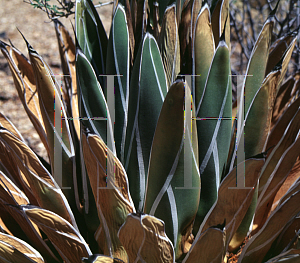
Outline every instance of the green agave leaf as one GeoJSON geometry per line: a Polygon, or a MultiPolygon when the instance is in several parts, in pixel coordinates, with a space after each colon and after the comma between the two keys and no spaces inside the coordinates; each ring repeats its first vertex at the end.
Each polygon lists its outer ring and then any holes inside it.
{"type": "Polygon", "coordinates": [[[195,221],[193,231],[195,236],[198,230],[200,225],[208,211],[217,199],[217,193],[220,183],[221,177],[227,161],[228,152],[230,144],[232,108],[232,100],[230,70],[229,50],[224,40],[221,40],[212,60],[205,86],[202,95],[196,107],[198,141],[199,157],[199,163],[202,187],[199,207],[195,221]]]}
{"type": "Polygon", "coordinates": [[[238,250],[241,246],[248,234],[251,229],[251,224],[253,220],[253,218],[257,203],[258,187],[256,184],[254,191],[253,197],[249,207],[242,221],[233,236],[230,242],[228,247],[228,251],[233,252],[238,250]]]}
{"type": "Polygon", "coordinates": [[[0,41],[0,48],[7,61],[12,74],[17,91],[20,99],[27,114],[29,118],[36,130],[49,155],[49,147],[47,137],[45,132],[45,128],[39,104],[39,100],[35,80],[34,73],[30,61],[28,61],[22,53],[15,48],[0,41]]]}
{"type": "Polygon", "coordinates": [[[203,94],[208,73],[210,68],[211,62],[214,56],[215,50],[214,40],[210,20],[210,13],[209,9],[208,4],[205,4],[198,16],[196,21],[195,28],[194,36],[193,55],[193,75],[198,75],[194,79],[193,91],[195,103],[195,105],[198,105],[200,101],[203,94]]]}
{"type": "MultiPolygon", "coordinates": [[[[32,262],[41,263],[45,261],[38,251],[28,244],[22,240],[16,237],[2,233],[0,233],[0,241],[2,245],[2,251],[4,243],[8,246],[8,247],[13,248],[14,252],[13,251],[13,256],[14,258],[16,253],[17,254],[22,253],[24,256],[24,260],[18,262],[32,262]],[[25,261],[29,259],[26,259],[26,258],[32,259],[28,261],[25,261]]],[[[11,262],[17,262],[17,261],[16,257],[15,259],[10,261],[11,262]]],[[[5,250],[6,254],[9,251],[5,250]]],[[[3,260],[3,258],[1,255],[1,259],[3,260]]],[[[7,249],[9,250],[11,251],[11,249],[7,249]]]]}
{"type": "MultiPolygon", "coordinates": [[[[136,1],[124,0],[119,0],[121,1],[117,1],[124,7],[126,16],[126,22],[128,29],[129,42],[129,46],[130,52],[129,50],[130,56],[130,70],[131,70],[133,65],[134,59],[135,40],[133,25],[134,22],[133,19],[134,16],[132,14],[133,10],[132,9],[134,5],[135,2],[136,4],[136,1]]],[[[116,0],[115,4],[117,2],[116,0]]]]}
{"type": "Polygon", "coordinates": [[[126,14],[123,5],[118,4],[112,20],[110,35],[108,45],[107,55],[110,59],[107,60],[106,69],[107,74],[112,75],[117,75],[114,79],[114,85],[115,89],[114,94],[115,98],[114,113],[110,112],[112,119],[112,123],[115,123],[113,129],[117,156],[124,164],[124,151],[125,135],[127,123],[129,92],[130,63],[130,43],[129,30],[128,30],[126,14]]]}
{"type": "Polygon", "coordinates": [[[200,258],[202,263],[206,263],[223,262],[225,251],[225,238],[226,234],[225,230],[223,230],[216,228],[209,228],[203,232],[198,238],[194,240],[193,244],[190,250],[182,262],[183,263],[191,263],[198,262],[200,258]]]}
{"type": "MultiPolygon", "coordinates": [[[[82,119],[82,124],[92,132],[98,135],[115,154],[115,145],[111,118],[104,94],[97,79],[96,75],[91,64],[81,50],[77,47],[76,54],[76,66],[77,86],[79,94],[78,103],[79,101],[79,113],[82,119]]],[[[99,223],[97,216],[96,205],[93,198],[89,180],[86,174],[86,170],[84,161],[82,141],[80,142],[80,152],[82,172],[83,195],[84,197],[85,205],[86,222],[88,222],[89,218],[93,218],[92,223],[88,224],[94,232],[99,223]]],[[[83,131],[81,130],[81,138],[83,131]]]]}
{"type": "Polygon", "coordinates": [[[77,84],[80,95],[79,98],[79,106],[80,114],[81,118],[85,118],[82,121],[84,125],[90,129],[94,133],[98,135],[108,146],[115,153],[115,146],[113,136],[111,118],[108,109],[104,94],[97,79],[96,74],[87,58],[81,50],[77,47],[76,54],[76,68],[77,84]]]}
{"type": "Polygon", "coordinates": [[[37,224],[40,229],[44,232],[57,250],[65,262],[80,262],[82,258],[87,256],[92,255],[90,249],[78,231],[67,221],[53,212],[37,207],[30,205],[24,205],[20,207],[26,214],[30,220],[37,224]]]}
{"type": "Polygon", "coordinates": [[[272,243],[280,234],[288,222],[299,214],[300,211],[298,203],[299,205],[300,190],[290,197],[282,204],[275,209],[259,232],[252,237],[243,249],[238,262],[241,263],[253,262],[253,258],[257,263],[263,262],[265,256],[271,247],[272,243]]]}
{"type": "Polygon", "coordinates": [[[105,74],[106,55],[107,47],[107,36],[102,23],[95,7],[91,0],[76,0],[75,19],[76,38],[80,47],[87,59],[91,64],[99,81],[104,94],[106,94],[105,80],[103,76],[99,76],[105,74]]]}
{"type": "MultiPolygon", "coordinates": [[[[277,70],[270,73],[263,81],[262,85],[257,92],[247,112],[245,112],[245,116],[244,120],[237,124],[237,143],[239,146],[244,145],[245,159],[251,158],[251,157],[261,153],[266,149],[265,146],[267,138],[269,133],[271,122],[272,113],[276,91],[277,86],[280,75],[280,70],[277,70]]],[[[237,153],[236,149],[231,159],[231,167],[233,167],[237,153]]],[[[239,108],[238,114],[238,118],[242,119],[242,112],[239,108]]],[[[240,99],[244,99],[242,95],[240,99]]],[[[239,104],[242,106],[243,102],[239,104]]]]}
{"type": "Polygon", "coordinates": [[[117,236],[117,232],[126,219],[127,214],[135,212],[135,209],[130,195],[127,176],[124,168],[117,158],[97,135],[88,133],[87,135],[83,134],[82,138],[84,158],[93,193],[95,199],[99,218],[101,223],[95,234],[94,234],[99,246],[105,255],[113,256],[127,262],[127,255],[125,250],[117,236]]]}
{"type": "Polygon", "coordinates": [[[22,172],[29,188],[31,189],[34,196],[38,202],[40,206],[55,212],[62,216],[76,228],[78,228],[71,209],[66,199],[61,190],[49,172],[45,168],[31,149],[23,142],[4,129],[0,129],[0,139],[7,147],[14,157],[15,162],[18,167],[22,172]]]}
{"type": "Polygon", "coordinates": [[[167,91],[167,86],[165,73],[157,44],[154,38],[151,34],[147,33],[144,38],[140,46],[139,52],[134,65],[131,78],[129,96],[128,121],[126,133],[124,161],[124,166],[128,175],[130,190],[135,207],[141,212],[143,207],[150,153],[152,143],[156,126],[161,108],[167,91]]]}
{"type": "Polygon", "coordinates": [[[175,3],[166,9],[163,19],[161,31],[158,42],[165,71],[166,71],[167,82],[167,86],[169,90],[169,88],[175,79],[180,70],[180,52],[179,39],[178,28],[176,18],[176,8],[175,3]]]}
{"type": "Polygon", "coordinates": [[[232,239],[243,219],[252,201],[255,190],[257,184],[260,171],[264,163],[264,159],[249,159],[239,164],[238,167],[236,167],[225,177],[220,186],[218,193],[218,199],[206,216],[195,238],[196,241],[201,234],[209,228],[218,225],[223,225],[225,220],[226,236],[226,242],[225,247],[227,251],[230,240],[233,243],[232,239]],[[237,178],[240,178],[245,177],[245,183],[246,189],[236,188],[236,182],[237,178]],[[241,168],[245,166],[245,173],[241,168]]]}
{"type": "MultiPolygon", "coordinates": [[[[261,86],[264,79],[268,57],[269,49],[271,42],[271,37],[274,21],[273,17],[269,17],[265,23],[260,33],[252,50],[246,71],[246,75],[243,86],[245,91],[245,114],[249,109],[254,97],[261,86]]],[[[244,94],[243,90],[241,94],[244,94]]]]}
{"type": "MultiPolygon", "coordinates": [[[[188,124],[188,117],[184,112],[183,104],[191,105],[191,102],[185,102],[183,98],[191,98],[191,94],[188,86],[181,81],[176,81],[171,87],[165,99],[158,121],[152,145],[147,184],[144,212],[161,219],[165,222],[170,222],[166,226],[166,233],[174,244],[176,259],[180,258],[185,243],[191,233],[193,221],[199,205],[200,189],[200,176],[198,168],[198,145],[197,138],[196,123],[195,118],[188,124]]],[[[194,107],[191,113],[191,118],[194,118],[194,107]]]]}
{"type": "Polygon", "coordinates": [[[128,254],[129,262],[136,262],[140,261],[145,262],[165,262],[163,263],[171,262],[175,263],[175,256],[172,242],[165,233],[165,225],[163,221],[153,216],[148,215],[144,214],[129,214],[126,219],[126,220],[119,230],[118,235],[128,254]]]}

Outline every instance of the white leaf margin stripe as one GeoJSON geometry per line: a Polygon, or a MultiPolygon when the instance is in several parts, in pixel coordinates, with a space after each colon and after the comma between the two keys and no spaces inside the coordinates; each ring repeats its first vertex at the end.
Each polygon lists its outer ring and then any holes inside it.
{"type": "MultiPolygon", "coordinates": [[[[149,43],[148,41],[149,47],[150,56],[154,72],[156,80],[158,86],[162,101],[164,101],[164,96],[162,90],[161,84],[160,84],[156,69],[154,59],[153,61],[153,56],[151,46],[151,40],[153,40],[158,50],[159,50],[159,48],[156,41],[153,36],[148,33],[146,34],[146,38],[149,38],[149,43]]],[[[163,64],[162,59],[161,61],[162,66],[163,64]]],[[[167,83],[166,81],[166,85],[167,87],[167,83]]],[[[160,58],[161,59],[161,55],[160,58]]],[[[166,77],[165,78],[166,80],[166,77]]]]}
{"type": "MultiPolygon", "coordinates": [[[[140,221],[141,226],[143,227],[143,220],[146,217],[154,218],[157,220],[159,220],[165,227],[165,223],[161,220],[158,218],[157,218],[154,216],[146,214],[142,214],[139,216],[135,214],[132,213],[127,216],[130,217],[137,219],[139,221],[140,221]]],[[[143,260],[141,255],[140,254],[141,251],[145,242],[146,237],[145,230],[144,228],[143,228],[144,236],[138,251],[136,261],[135,259],[134,263],[137,263],[139,259],[143,263],[148,263],[143,260]]],[[[156,233],[154,233],[157,237],[167,242],[171,245],[173,252],[173,263],[175,263],[175,255],[174,246],[170,239],[169,239],[167,235],[163,236],[160,235],[156,233]]],[[[120,228],[119,228],[117,236],[119,237],[120,230],[122,229],[126,222],[124,222],[120,228]]],[[[152,230],[148,230],[153,233],[152,230]]]]}
{"type": "Polygon", "coordinates": [[[174,235],[173,240],[174,240],[174,244],[175,248],[177,246],[178,228],[178,215],[176,203],[174,193],[172,188],[170,184],[167,190],[167,193],[170,204],[171,213],[172,215],[173,231],[174,235]]]}
{"type": "MultiPolygon", "coordinates": [[[[97,85],[98,90],[105,105],[106,110],[107,114],[107,124],[108,132],[110,132],[110,134],[113,134],[112,127],[111,119],[107,103],[105,99],[105,97],[98,81],[94,70],[91,64],[86,57],[83,52],[79,49],[77,49],[77,55],[83,58],[89,65],[94,75],[97,85]]],[[[95,116],[90,116],[90,114],[87,108],[83,95],[81,95],[81,100],[83,104],[88,120],[90,124],[93,128],[95,133],[101,138],[102,138],[100,134],[98,132],[92,120],[91,119],[95,116]]],[[[116,152],[115,146],[114,139],[113,141],[114,136],[110,136],[111,138],[110,145],[112,145],[112,149],[111,149],[115,156],[116,152]]],[[[80,90],[84,90],[81,87],[80,83],[78,80],[78,85],[80,90]]]]}
{"type": "MultiPolygon", "coordinates": [[[[168,197],[170,204],[171,209],[173,226],[174,234],[174,242],[175,246],[177,244],[178,230],[178,224],[177,207],[176,205],[175,198],[173,190],[171,186],[171,182],[176,171],[180,156],[181,151],[183,150],[183,146],[185,142],[184,138],[184,134],[183,134],[181,142],[179,149],[175,158],[171,169],[164,184],[156,198],[150,210],[149,214],[153,216],[154,216],[157,208],[165,192],[167,192],[168,197]]],[[[191,136],[189,128],[189,127],[190,126],[186,125],[185,126],[187,133],[188,138],[188,142],[190,146],[193,158],[193,161],[195,165],[197,172],[198,173],[200,179],[200,174],[197,163],[196,159],[195,154],[192,147],[191,136]]],[[[185,119],[185,124],[186,124],[186,120],[185,119]]]]}
{"type": "MultiPolygon", "coordinates": [[[[31,229],[31,230],[35,235],[35,236],[42,245],[45,250],[54,258],[56,258],[56,257],[42,238],[41,239],[40,233],[37,233],[37,232],[31,221],[28,217],[23,210],[18,210],[20,209],[15,208],[14,212],[19,214],[22,218],[24,218],[31,229]]],[[[3,203],[3,201],[0,197],[0,199],[3,203]]]]}
{"type": "Polygon", "coordinates": [[[78,242],[83,244],[86,250],[89,255],[92,255],[92,253],[89,247],[81,235],[79,231],[72,226],[68,221],[51,211],[39,207],[33,206],[21,206],[21,208],[26,214],[27,215],[26,211],[33,210],[43,211],[52,215],[59,218],[60,220],[64,222],[64,224],[68,226],[73,232],[76,236],[73,236],[63,232],[59,231],[48,226],[35,219],[30,218],[32,219],[31,220],[35,221],[37,225],[42,225],[47,228],[53,230],[53,232],[59,233],[60,235],[64,235],[78,242]]]}
{"type": "Polygon", "coordinates": [[[0,170],[0,187],[2,183],[3,185],[3,189],[7,191],[16,204],[18,204],[14,197],[16,195],[24,199],[28,203],[30,202],[26,195],[17,187],[5,173],[0,170]],[[10,191],[8,187],[2,179],[1,177],[5,177],[3,178],[15,189],[10,191]]]}
{"type": "MultiPolygon", "coordinates": [[[[77,230],[78,228],[78,227],[72,211],[66,198],[62,191],[55,181],[52,176],[48,171],[43,165],[39,159],[31,149],[25,144],[20,140],[16,138],[19,142],[20,144],[24,144],[24,146],[28,148],[31,153],[44,171],[51,180],[52,181],[55,188],[44,180],[45,179],[40,178],[40,176],[36,174],[31,170],[24,164],[25,169],[26,169],[39,181],[44,185],[51,189],[59,195],[63,201],[64,204],[68,212],[73,225],[77,230]]],[[[22,161],[15,151],[4,141],[7,148],[8,147],[9,148],[11,152],[13,152],[16,157],[23,163],[22,161]]],[[[7,132],[0,129],[0,133],[2,133],[7,132]]]]}
{"type": "MultiPolygon", "coordinates": [[[[164,98],[160,83],[157,74],[154,62],[152,57],[152,53],[150,43],[151,38],[154,42],[159,52],[159,48],[155,39],[151,34],[147,32],[143,40],[141,49],[142,51],[141,56],[141,60],[139,66],[139,70],[138,91],[137,104],[136,109],[135,118],[132,131],[131,132],[130,142],[127,156],[125,164],[125,169],[127,170],[129,163],[132,147],[133,140],[135,136],[137,127],[138,127],[138,121],[140,102],[140,96],[141,78],[141,74],[143,58],[143,53],[146,40],[149,39],[149,50],[150,50],[152,66],[153,66],[156,78],[156,80],[158,84],[159,90],[162,100],[163,103],[164,99],[164,98]]],[[[165,84],[167,88],[167,83],[166,76],[165,78],[165,84]]],[[[162,66],[163,63],[160,56],[160,61],[162,66]]],[[[164,76],[165,76],[165,72],[164,71],[164,76]]]]}
{"type": "MultiPolygon", "coordinates": [[[[223,100],[216,126],[212,137],[210,145],[200,166],[200,175],[204,171],[211,156],[211,155],[213,152],[215,145],[217,142],[217,137],[221,123],[222,120],[220,119],[222,118],[226,102],[229,90],[229,86],[230,80],[229,82],[229,77],[228,75],[228,80],[226,88],[226,91],[223,100]]],[[[218,48],[222,46],[226,46],[227,47],[226,43],[223,41],[219,44],[218,48]]],[[[205,90],[204,91],[201,100],[204,96],[205,90]]],[[[205,89],[206,89],[208,78],[207,79],[205,89]]],[[[214,63],[211,63],[211,67],[212,65],[214,63]]],[[[199,107],[201,102],[201,101],[199,103],[199,107]]],[[[214,156],[214,161],[215,159],[215,154],[214,156]]],[[[216,54],[217,50],[215,53],[216,54]]]]}
{"type": "MultiPolygon", "coordinates": [[[[72,139],[71,136],[70,128],[69,127],[67,115],[65,111],[65,108],[62,101],[61,100],[56,82],[53,81],[53,77],[55,79],[54,75],[53,74],[50,70],[50,68],[42,58],[41,56],[36,53],[37,52],[32,49],[28,49],[30,50],[30,55],[31,55],[38,58],[42,63],[44,67],[48,74],[47,75],[52,84],[54,88],[55,99],[55,103],[56,103],[60,104],[58,106],[61,110],[63,118],[62,120],[65,124],[68,136],[69,143],[70,145],[70,149],[66,146],[62,139],[58,134],[56,131],[56,129],[51,121],[49,116],[48,116],[46,108],[42,99],[40,100],[49,124],[53,130],[56,138],[57,138],[61,145],[64,150],[68,156],[69,158],[75,155],[75,152],[72,139]]],[[[61,127],[58,125],[60,130],[61,127]]]]}
{"type": "Polygon", "coordinates": [[[116,15],[119,9],[122,13],[123,13],[126,24],[127,42],[127,60],[126,81],[126,99],[123,92],[124,90],[122,84],[118,62],[116,49],[115,44],[115,39],[113,36],[113,48],[114,58],[117,76],[121,98],[124,114],[124,124],[122,133],[121,154],[121,162],[124,163],[124,153],[125,149],[124,148],[126,136],[126,131],[128,119],[128,114],[129,92],[129,60],[130,56],[129,51],[129,35],[127,23],[126,14],[124,9],[122,5],[118,4],[116,11],[114,15],[112,26],[112,34],[114,37],[114,26],[115,28],[114,20],[116,15]]]}
{"type": "MultiPolygon", "coordinates": [[[[8,244],[16,249],[13,245],[6,242],[2,240],[1,235],[11,239],[15,241],[16,242],[21,243],[28,251],[29,253],[29,251],[33,254],[25,253],[23,254],[30,258],[36,258],[40,259],[44,261],[44,260],[40,253],[34,248],[30,245],[24,241],[14,236],[13,236],[0,232],[0,241],[5,243],[8,244]]],[[[21,250],[20,252],[22,253],[21,250]]]]}
{"type": "Polygon", "coordinates": [[[163,196],[168,189],[175,173],[179,160],[180,154],[183,148],[184,142],[184,134],[183,134],[180,146],[176,156],[173,163],[171,170],[168,175],[163,186],[162,187],[155,200],[156,201],[154,201],[149,213],[150,215],[154,215],[159,204],[163,196]]]}
{"type": "MultiPolygon", "coordinates": [[[[139,210],[142,210],[144,203],[145,192],[146,182],[145,166],[143,157],[143,153],[142,148],[139,129],[138,125],[137,125],[136,129],[136,133],[137,151],[137,156],[139,169],[139,173],[140,187],[141,199],[139,203],[139,210]]],[[[138,119],[137,122],[138,124],[138,119]]]]}
{"type": "MultiPolygon", "coordinates": [[[[1,249],[3,245],[4,246],[6,246],[6,249],[8,247],[14,250],[16,250],[16,248],[10,244],[1,240],[0,241],[1,244],[2,242],[2,246],[0,245],[0,247],[1,249]]],[[[33,260],[29,258],[24,254],[18,250],[16,251],[18,251],[25,257],[23,258],[27,258],[27,260],[33,262],[33,263],[36,261],[33,261],[33,260]]],[[[0,259],[4,261],[0,261],[3,262],[11,263],[11,261],[6,260],[4,257],[0,256],[0,259]]]]}

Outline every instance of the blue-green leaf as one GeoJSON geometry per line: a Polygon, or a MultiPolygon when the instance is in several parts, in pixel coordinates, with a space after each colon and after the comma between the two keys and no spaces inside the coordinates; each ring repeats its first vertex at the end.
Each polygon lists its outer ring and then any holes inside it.
{"type": "Polygon", "coordinates": [[[81,49],[89,61],[92,65],[96,75],[100,83],[103,90],[104,94],[106,94],[105,89],[106,89],[105,84],[104,77],[99,75],[105,74],[106,53],[107,49],[107,36],[99,16],[91,0],[76,0],[76,9],[75,20],[76,36],[78,43],[81,49]]]}
{"type": "Polygon", "coordinates": [[[199,163],[202,188],[199,209],[196,218],[193,231],[197,232],[200,225],[206,214],[217,199],[217,193],[220,183],[221,177],[227,161],[227,157],[229,149],[231,130],[232,102],[230,68],[229,50],[224,40],[220,40],[211,64],[205,86],[202,95],[196,107],[199,156],[199,163]]]}
{"type": "Polygon", "coordinates": [[[142,210],[143,206],[146,183],[151,147],[158,118],[167,90],[167,86],[165,73],[157,44],[154,38],[151,34],[147,33],[142,42],[133,68],[130,85],[128,116],[128,123],[126,133],[124,166],[127,172],[129,180],[130,191],[137,210],[142,210]]]}
{"type": "Polygon", "coordinates": [[[181,81],[176,81],[171,87],[166,97],[159,117],[152,146],[147,185],[144,212],[161,219],[166,223],[166,233],[174,244],[176,259],[182,255],[184,244],[191,232],[194,218],[198,209],[200,194],[200,176],[198,168],[198,147],[195,115],[194,106],[191,112],[191,95],[190,88],[181,81]],[[185,111],[183,105],[186,104],[185,111]],[[190,101],[184,101],[190,98],[190,101]]]}
{"type": "Polygon", "coordinates": [[[111,120],[114,125],[114,135],[116,147],[116,152],[119,159],[124,163],[124,151],[125,135],[127,123],[129,93],[130,54],[129,33],[127,23],[126,14],[123,6],[119,4],[116,9],[112,22],[108,46],[107,54],[110,59],[107,60],[106,69],[107,74],[112,75],[118,75],[114,77],[115,97],[114,113],[110,112],[113,119],[115,115],[115,121],[111,120]]]}
{"type": "Polygon", "coordinates": [[[91,64],[87,58],[81,50],[77,47],[76,54],[76,70],[77,82],[78,90],[80,94],[79,99],[79,106],[80,116],[84,125],[90,129],[94,133],[98,135],[108,146],[115,154],[115,149],[112,132],[112,127],[111,120],[104,94],[98,81],[97,80],[96,74],[91,64]]]}

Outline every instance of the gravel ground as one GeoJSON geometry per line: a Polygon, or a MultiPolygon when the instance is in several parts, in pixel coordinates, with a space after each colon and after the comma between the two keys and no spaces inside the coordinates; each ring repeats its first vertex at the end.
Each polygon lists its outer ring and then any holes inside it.
{"type": "MultiPolygon", "coordinates": [[[[17,29],[21,31],[27,40],[33,47],[45,60],[52,69],[55,74],[61,74],[59,52],[53,23],[51,23],[46,14],[40,10],[36,9],[20,0],[1,0],[0,17],[0,40],[9,43],[9,39],[27,58],[28,56],[27,49],[25,43],[17,29]]],[[[15,88],[11,74],[6,60],[0,51],[0,112],[7,116],[19,130],[30,147],[31,147],[39,154],[47,159],[46,153],[45,149],[24,110],[15,88]]],[[[112,5],[108,5],[97,9],[107,32],[109,31],[111,21],[112,5]]],[[[73,33],[71,22],[74,24],[74,15],[67,18],[59,19],[67,28],[72,35],[73,33]]],[[[103,2],[109,2],[108,0],[100,1],[103,2]]]]}

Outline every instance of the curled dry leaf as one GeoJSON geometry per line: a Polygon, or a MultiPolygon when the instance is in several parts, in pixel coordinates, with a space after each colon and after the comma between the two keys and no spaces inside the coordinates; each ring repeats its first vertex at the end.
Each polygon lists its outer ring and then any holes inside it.
{"type": "Polygon", "coordinates": [[[125,170],[120,162],[108,148],[100,137],[94,134],[83,134],[82,138],[83,148],[83,153],[88,174],[96,203],[101,224],[95,235],[95,237],[100,247],[104,252],[105,255],[113,256],[127,262],[127,256],[125,251],[117,236],[117,232],[126,219],[127,214],[135,212],[135,209],[129,192],[127,176],[125,170]]]}
{"type": "Polygon", "coordinates": [[[130,262],[138,262],[136,261],[159,263],[164,263],[175,262],[175,256],[173,247],[172,243],[166,235],[165,232],[164,222],[152,216],[145,214],[138,215],[136,214],[128,214],[126,221],[119,230],[118,235],[120,240],[124,246],[127,252],[130,262]]]}
{"type": "Polygon", "coordinates": [[[262,262],[267,253],[271,247],[274,240],[278,237],[285,227],[288,222],[299,215],[300,210],[299,203],[300,191],[297,191],[284,202],[275,209],[270,216],[264,225],[257,234],[253,236],[244,248],[238,262],[241,263],[252,263],[254,258],[256,262],[262,262]]]}
{"type": "MultiPolygon", "coordinates": [[[[259,173],[264,163],[264,159],[249,159],[239,164],[238,168],[234,168],[225,178],[220,186],[218,193],[218,199],[210,212],[206,217],[195,239],[198,239],[200,234],[210,227],[222,224],[226,220],[225,224],[226,230],[226,249],[229,243],[229,242],[235,233],[243,219],[250,205],[255,190],[254,189],[257,184],[259,173]],[[240,181],[245,174],[245,186],[249,188],[236,188],[236,177],[240,181]],[[241,167],[245,166],[245,172],[241,167]]],[[[235,244],[231,242],[231,246],[235,246],[235,244]]]]}
{"type": "Polygon", "coordinates": [[[11,245],[7,243],[0,240],[0,257],[3,261],[4,262],[16,262],[29,263],[33,263],[36,261],[34,261],[22,253],[11,245]]]}
{"type": "MultiPolygon", "coordinates": [[[[44,261],[43,257],[42,257],[38,251],[22,240],[17,238],[13,236],[7,235],[3,233],[0,233],[0,241],[3,242],[4,242],[10,245],[24,255],[25,259],[27,257],[31,259],[33,263],[34,262],[39,263],[43,263],[44,261]]],[[[24,262],[26,261],[21,261],[24,262]]]]}
{"type": "Polygon", "coordinates": [[[34,196],[38,202],[40,206],[50,210],[54,211],[71,223],[76,229],[77,226],[72,212],[66,199],[61,190],[58,186],[49,172],[45,168],[40,161],[33,151],[23,142],[6,130],[0,130],[0,141],[2,141],[12,154],[16,164],[21,171],[23,175],[21,179],[24,180],[27,187],[31,189],[34,196]]]}
{"type": "Polygon", "coordinates": [[[71,224],[61,217],[56,214],[52,212],[35,206],[28,205],[26,206],[21,206],[21,208],[31,220],[37,224],[40,229],[44,232],[57,250],[62,258],[68,263],[79,262],[81,261],[82,257],[86,257],[92,255],[90,249],[80,234],[71,224]]]}
{"type": "MultiPolygon", "coordinates": [[[[28,205],[29,201],[23,192],[2,172],[0,170],[0,203],[4,208],[10,215],[18,224],[30,242],[43,256],[47,260],[52,261],[57,259],[42,238],[42,236],[38,228],[35,223],[31,222],[22,210],[18,209],[19,205],[28,205]]],[[[1,210],[1,217],[4,216],[1,210]]],[[[23,262],[22,260],[17,262],[23,262]]],[[[16,228],[13,229],[16,230],[16,228]]],[[[12,232],[15,233],[15,231],[12,232]]]]}
{"type": "Polygon", "coordinates": [[[48,140],[45,131],[44,123],[41,112],[40,108],[39,101],[35,79],[34,74],[31,63],[25,57],[20,51],[15,48],[0,41],[0,48],[7,61],[12,74],[17,91],[20,99],[28,116],[36,130],[42,141],[49,155],[49,149],[48,140]]]}
{"type": "MultiPolygon", "coordinates": [[[[62,68],[64,76],[63,76],[65,84],[66,90],[64,90],[65,100],[69,107],[68,109],[72,114],[72,118],[79,118],[78,99],[76,79],[75,60],[76,56],[75,52],[75,45],[71,36],[62,23],[57,20],[54,20],[56,33],[59,49],[61,60],[62,68]]],[[[78,138],[80,138],[80,126],[79,119],[73,119],[75,130],[78,138]]]]}
{"type": "Polygon", "coordinates": [[[6,129],[8,130],[16,136],[16,137],[24,142],[25,142],[24,138],[23,137],[21,134],[16,128],[10,120],[0,112],[0,126],[1,126],[6,129]]]}
{"type": "Polygon", "coordinates": [[[186,257],[183,261],[183,263],[193,263],[198,262],[200,258],[202,263],[217,263],[222,262],[225,252],[225,235],[226,237],[225,231],[215,228],[209,228],[201,234],[194,242],[191,248],[186,257]]]}

